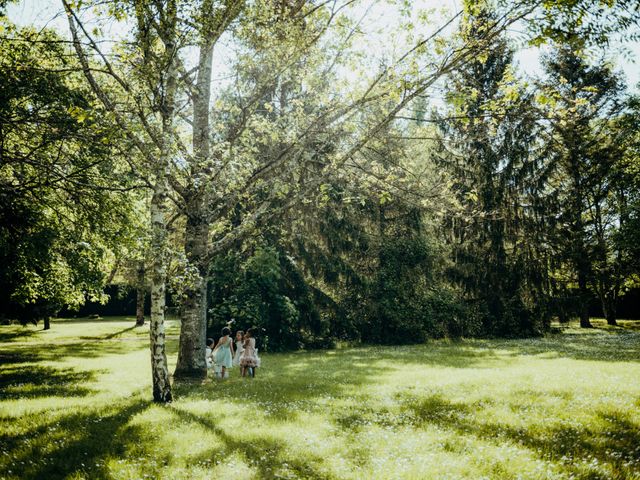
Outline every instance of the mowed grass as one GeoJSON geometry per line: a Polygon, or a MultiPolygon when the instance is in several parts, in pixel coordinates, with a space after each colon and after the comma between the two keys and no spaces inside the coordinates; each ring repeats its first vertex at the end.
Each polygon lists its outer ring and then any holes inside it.
{"type": "MultiPolygon", "coordinates": [[[[262,354],[263,366],[255,379],[240,379],[236,369],[229,380],[174,385],[176,400],[166,407],[151,403],[148,328],[133,328],[133,317],[98,320],[57,321],[47,333],[32,327],[0,326],[0,478],[50,479],[59,478],[115,479],[152,478],[181,479],[217,478],[402,479],[640,479],[640,322],[625,322],[621,328],[608,328],[601,323],[591,332],[573,327],[541,339],[440,341],[409,347],[367,347],[285,354],[262,354]]],[[[176,359],[178,323],[169,321],[169,351],[172,370],[176,359]]]]}

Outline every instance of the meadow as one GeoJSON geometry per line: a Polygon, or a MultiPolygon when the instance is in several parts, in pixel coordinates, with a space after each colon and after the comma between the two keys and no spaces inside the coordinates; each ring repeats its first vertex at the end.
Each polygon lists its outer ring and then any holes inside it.
{"type": "MultiPolygon", "coordinates": [[[[166,407],[151,403],[148,328],[133,328],[134,318],[55,320],[49,332],[35,327],[0,326],[0,479],[127,479],[156,478],[179,479],[370,479],[640,479],[640,323],[629,321],[614,329],[596,321],[597,329],[585,331],[572,326],[543,338],[519,340],[488,340],[436,341],[409,347],[345,347],[334,350],[262,355],[263,365],[255,379],[241,379],[236,369],[229,380],[174,384],[175,401],[166,407]]],[[[176,364],[178,321],[169,321],[168,335],[171,366],[176,364]]]]}

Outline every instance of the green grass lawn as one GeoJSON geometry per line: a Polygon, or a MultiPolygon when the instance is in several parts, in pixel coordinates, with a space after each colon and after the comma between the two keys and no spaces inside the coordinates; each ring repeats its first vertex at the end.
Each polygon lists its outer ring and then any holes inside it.
{"type": "MultiPolygon", "coordinates": [[[[626,322],[623,328],[600,328],[586,332],[573,327],[546,338],[523,340],[471,340],[459,342],[434,341],[421,346],[345,348],[331,351],[262,355],[263,365],[255,379],[240,379],[237,370],[228,381],[174,385],[176,401],[167,407],[151,404],[148,330],[132,328],[134,319],[54,321],[50,331],[14,326],[0,326],[0,478],[103,478],[232,479],[255,478],[362,479],[374,478],[467,479],[640,479],[640,322],[626,322]]],[[[170,363],[175,365],[178,325],[169,321],[170,363]]]]}

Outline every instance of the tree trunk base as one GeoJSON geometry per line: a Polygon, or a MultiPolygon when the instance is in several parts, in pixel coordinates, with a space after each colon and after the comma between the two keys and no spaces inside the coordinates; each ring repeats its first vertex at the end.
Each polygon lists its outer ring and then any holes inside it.
{"type": "Polygon", "coordinates": [[[164,404],[171,403],[173,399],[172,398],[172,394],[170,389],[167,391],[163,392],[154,390],[153,397],[154,402],[164,404]]]}
{"type": "Polygon", "coordinates": [[[581,319],[580,322],[580,327],[583,328],[594,328],[589,319],[581,319]]]}
{"type": "Polygon", "coordinates": [[[50,328],[50,319],[49,317],[45,317],[44,320],[44,325],[43,330],[49,330],[50,328]]]}
{"type": "Polygon", "coordinates": [[[207,376],[207,372],[206,368],[204,369],[191,369],[181,368],[180,370],[176,369],[173,376],[174,380],[180,381],[183,380],[204,380],[207,376]]]}
{"type": "Polygon", "coordinates": [[[137,318],[136,321],[135,325],[136,327],[140,327],[145,325],[145,321],[144,317],[140,318],[137,318]]]}
{"type": "Polygon", "coordinates": [[[618,326],[617,322],[615,318],[611,319],[607,319],[607,324],[611,326],[618,326]]]}

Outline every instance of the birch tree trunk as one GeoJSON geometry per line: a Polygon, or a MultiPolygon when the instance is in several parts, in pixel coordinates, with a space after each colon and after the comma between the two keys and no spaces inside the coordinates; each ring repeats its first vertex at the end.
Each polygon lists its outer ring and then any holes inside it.
{"type": "Polygon", "coordinates": [[[177,76],[175,33],[177,10],[175,2],[171,1],[167,4],[160,35],[165,47],[164,56],[167,68],[164,78],[164,94],[160,108],[162,123],[162,135],[160,147],[160,154],[155,166],[155,176],[150,209],[152,238],[151,307],[150,336],[153,396],[155,402],[163,403],[172,402],[172,394],[165,348],[165,324],[167,235],[167,219],[168,177],[173,144],[175,103],[177,76]]]}
{"type": "Polygon", "coordinates": [[[156,179],[151,201],[152,249],[153,258],[151,276],[151,305],[150,338],[153,396],[154,402],[166,403],[172,401],[172,395],[167,360],[165,350],[165,329],[164,322],[165,318],[166,284],[166,269],[165,264],[167,235],[165,214],[168,189],[166,178],[159,172],[156,179]]]}
{"type": "Polygon", "coordinates": [[[209,124],[209,108],[211,87],[213,44],[205,39],[200,50],[198,74],[194,98],[193,137],[194,160],[191,171],[191,178],[185,200],[187,205],[187,218],[185,230],[185,253],[188,261],[197,271],[196,281],[185,289],[185,298],[181,310],[181,328],[178,360],[175,374],[175,378],[204,378],[206,374],[205,350],[206,344],[207,280],[207,265],[209,221],[206,210],[203,187],[206,183],[205,176],[207,171],[206,164],[210,155],[209,124]]]}

